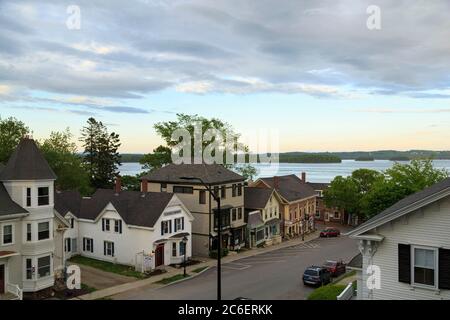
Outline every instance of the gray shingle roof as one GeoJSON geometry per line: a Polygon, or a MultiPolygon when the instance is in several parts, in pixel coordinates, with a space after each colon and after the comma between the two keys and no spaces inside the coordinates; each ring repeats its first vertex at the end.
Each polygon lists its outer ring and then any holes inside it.
{"type": "Polygon", "coordinates": [[[9,194],[2,183],[0,181],[0,216],[10,215],[15,214],[28,213],[28,211],[19,205],[10,198],[9,194]]]}
{"type": "Polygon", "coordinates": [[[360,253],[353,257],[352,260],[346,265],[351,268],[362,269],[362,254],[360,253]]]}
{"type": "Polygon", "coordinates": [[[404,209],[413,204],[418,203],[437,193],[445,190],[450,188],[450,178],[447,178],[442,181],[420,191],[406,197],[380,213],[365,222],[353,230],[348,233],[351,234],[356,234],[367,226],[385,218],[390,215],[395,213],[400,210],[404,209]]]}
{"type": "Polygon", "coordinates": [[[126,224],[131,225],[147,227],[153,227],[156,222],[174,195],[170,193],[163,193],[149,192],[144,194],[137,191],[122,191],[117,194],[113,190],[107,189],[99,189],[93,194],[91,198],[82,198],[78,192],[71,191],[65,192],[55,193],[55,209],[63,216],[69,211],[73,213],[77,218],[95,220],[106,206],[111,203],[125,222],[126,224]]]}
{"type": "Polygon", "coordinates": [[[260,212],[258,212],[260,211],[249,214],[247,223],[249,228],[256,228],[264,225],[264,221],[262,220],[260,212]]]}
{"type": "Polygon", "coordinates": [[[57,177],[39,150],[34,140],[27,138],[23,138],[11,156],[5,167],[0,174],[0,180],[4,181],[11,180],[46,180],[48,179],[55,180],[57,177]]]}
{"type": "Polygon", "coordinates": [[[246,209],[264,209],[272,194],[274,190],[273,188],[262,188],[250,187],[246,187],[244,191],[244,205],[246,209]]]}
{"type": "Polygon", "coordinates": [[[183,180],[181,177],[191,176],[201,178],[206,184],[219,184],[224,183],[244,181],[244,178],[240,175],[232,171],[227,169],[223,166],[218,164],[178,164],[180,165],[170,164],[142,177],[141,179],[146,179],[152,182],[177,183],[184,184],[197,184],[196,182],[183,180]]]}
{"type": "Polygon", "coordinates": [[[322,190],[322,191],[327,189],[330,185],[330,183],[319,183],[307,182],[307,184],[311,186],[314,190],[322,190]]]}
{"type": "MultiPolygon", "coordinates": [[[[280,195],[284,198],[289,201],[294,201],[314,196],[316,195],[316,191],[308,184],[303,182],[300,178],[293,174],[292,175],[278,176],[278,186],[276,189],[280,195]]],[[[267,184],[272,188],[274,188],[274,176],[269,178],[260,178],[267,184]]]]}

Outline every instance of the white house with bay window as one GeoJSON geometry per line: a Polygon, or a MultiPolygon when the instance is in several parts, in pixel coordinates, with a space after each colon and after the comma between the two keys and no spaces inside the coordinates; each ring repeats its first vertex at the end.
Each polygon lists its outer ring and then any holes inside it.
{"type": "Polygon", "coordinates": [[[350,232],[349,236],[358,241],[361,256],[352,260],[359,263],[350,263],[350,267],[358,270],[359,275],[358,286],[358,299],[367,300],[450,300],[450,178],[443,181],[410,196],[400,201],[350,232]],[[379,267],[379,288],[366,285],[369,275],[367,271],[369,266],[379,267]]]}
{"type": "Polygon", "coordinates": [[[89,198],[82,198],[77,191],[55,192],[55,210],[68,221],[70,226],[64,237],[64,255],[66,259],[76,255],[127,265],[134,266],[139,270],[150,270],[166,265],[181,264],[185,259],[190,259],[192,250],[191,241],[191,234],[193,217],[176,195],[165,193],[143,193],[135,191],[122,191],[117,184],[115,190],[99,189],[89,198]]]}
{"type": "Polygon", "coordinates": [[[66,226],[65,222],[54,214],[54,180],[57,178],[39,151],[35,143],[32,139],[25,138],[24,137],[4,168],[0,168],[0,295],[9,295],[15,298],[21,298],[23,292],[33,292],[54,286],[55,276],[61,265],[62,259],[55,253],[55,249],[62,240],[62,235],[66,226]]]}

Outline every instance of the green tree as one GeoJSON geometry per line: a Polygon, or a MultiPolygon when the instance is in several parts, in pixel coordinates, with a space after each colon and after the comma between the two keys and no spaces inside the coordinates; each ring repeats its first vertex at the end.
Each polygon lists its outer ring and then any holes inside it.
{"type": "Polygon", "coordinates": [[[334,207],[345,210],[349,214],[354,214],[359,215],[360,211],[360,205],[361,195],[358,183],[350,176],[348,177],[337,176],[333,180],[328,188],[324,192],[324,201],[327,207],[334,207]]]}
{"type": "Polygon", "coordinates": [[[123,176],[122,177],[122,187],[124,190],[133,191],[140,191],[140,175],[130,176],[132,175],[125,175],[123,176]]]}
{"type": "Polygon", "coordinates": [[[377,171],[369,169],[360,169],[353,171],[351,175],[351,179],[356,183],[358,190],[358,194],[359,192],[362,196],[363,195],[370,191],[374,183],[376,182],[383,177],[383,174],[377,171]]]}
{"type": "Polygon", "coordinates": [[[83,143],[84,151],[83,155],[85,164],[88,171],[92,186],[96,188],[108,188],[112,186],[115,178],[118,173],[118,167],[120,164],[120,156],[117,149],[121,146],[119,135],[113,132],[109,133],[106,127],[102,122],[98,121],[93,118],[89,118],[86,126],[82,128],[80,141],[83,143]]]}
{"type": "Polygon", "coordinates": [[[153,153],[145,154],[139,162],[144,170],[150,171],[161,168],[164,165],[171,163],[171,148],[160,145],[155,150],[154,148],[153,153]]]}
{"type": "Polygon", "coordinates": [[[64,131],[60,132],[52,132],[49,137],[40,143],[40,148],[47,161],[57,176],[56,187],[60,190],[78,190],[81,194],[86,195],[90,193],[91,191],[89,176],[83,165],[82,159],[77,153],[76,145],[72,140],[73,136],[68,128],[64,131]]]}
{"type": "Polygon", "coordinates": [[[243,164],[245,165],[237,166],[235,169],[237,172],[243,176],[245,180],[253,180],[254,178],[257,174],[258,173],[256,168],[248,164],[243,164]]]}
{"type": "Polygon", "coordinates": [[[2,119],[0,117],[0,163],[6,163],[17,146],[22,138],[26,135],[30,133],[30,129],[22,122],[12,117],[8,117],[10,118],[2,119]]]}

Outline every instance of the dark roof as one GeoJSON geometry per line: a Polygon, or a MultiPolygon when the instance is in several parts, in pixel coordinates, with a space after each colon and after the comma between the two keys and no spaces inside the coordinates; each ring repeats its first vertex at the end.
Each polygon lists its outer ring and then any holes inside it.
{"type": "Polygon", "coordinates": [[[274,190],[273,188],[262,188],[250,187],[246,187],[244,193],[244,204],[245,208],[252,209],[264,209],[272,194],[274,190]]]}
{"type": "Polygon", "coordinates": [[[274,188],[274,179],[277,178],[278,180],[278,186],[276,189],[280,195],[284,198],[289,201],[295,201],[301,199],[307,198],[316,195],[316,191],[311,186],[304,182],[298,177],[294,174],[290,175],[282,176],[266,178],[261,178],[262,182],[263,181],[272,188],[274,188]]]}
{"type": "Polygon", "coordinates": [[[46,180],[48,179],[55,180],[57,177],[39,150],[34,140],[27,138],[22,139],[10,158],[7,164],[0,174],[0,180],[6,181],[7,180],[46,180]]]}
{"type": "Polygon", "coordinates": [[[58,193],[55,194],[55,208],[63,217],[69,210],[78,218],[91,220],[95,220],[105,207],[110,203],[113,205],[126,224],[131,225],[147,227],[153,227],[156,222],[174,195],[170,193],[159,193],[153,192],[143,193],[136,191],[122,191],[117,194],[113,190],[107,189],[99,189],[89,198],[83,198],[76,192],[71,191],[58,193]]]}
{"type": "Polygon", "coordinates": [[[23,208],[15,202],[12,200],[3,184],[3,183],[0,182],[0,216],[18,214],[24,213],[28,213],[28,211],[23,208]]]}
{"type": "Polygon", "coordinates": [[[244,177],[230,170],[226,169],[223,165],[215,164],[170,164],[140,178],[153,182],[179,183],[182,184],[199,184],[194,181],[187,181],[180,178],[182,177],[190,176],[199,178],[208,184],[216,184],[232,182],[245,181],[244,177]]]}
{"type": "Polygon", "coordinates": [[[322,191],[327,189],[330,185],[330,183],[319,183],[307,182],[307,184],[311,186],[314,190],[322,190],[322,191]]]}
{"type": "Polygon", "coordinates": [[[362,254],[360,253],[353,257],[352,259],[347,265],[348,267],[353,268],[362,269],[362,254]]]}
{"type": "Polygon", "coordinates": [[[250,213],[249,212],[248,221],[248,227],[253,228],[263,225],[264,225],[264,221],[262,220],[261,215],[259,211],[256,212],[250,213]]]}
{"type": "Polygon", "coordinates": [[[416,203],[426,199],[431,196],[446,189],[450,189],[450,178],[447,178],[442,181],[431,186],[421,191],[415,193],[406,197],[380,213],[370,219],[356,228],[349,232],[349,234],[353,234],[357,233],[368,225],[376,222],[396,212],[416,203]]]}

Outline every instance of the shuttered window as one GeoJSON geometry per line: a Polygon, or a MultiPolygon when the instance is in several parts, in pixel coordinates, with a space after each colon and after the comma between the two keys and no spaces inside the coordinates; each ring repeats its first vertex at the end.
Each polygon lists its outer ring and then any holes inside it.
{"type": "Polygon", "coordinates": [[[439,249],[439,289],[450,289],[450,250],[446,249],[439,249]]]}
{"type": "Polygon", "coordinates": [[[399,278],[399,282],[411,284],[411,249],[410,245],[404,244],[398,244],[398,266],[399,278]]]}

